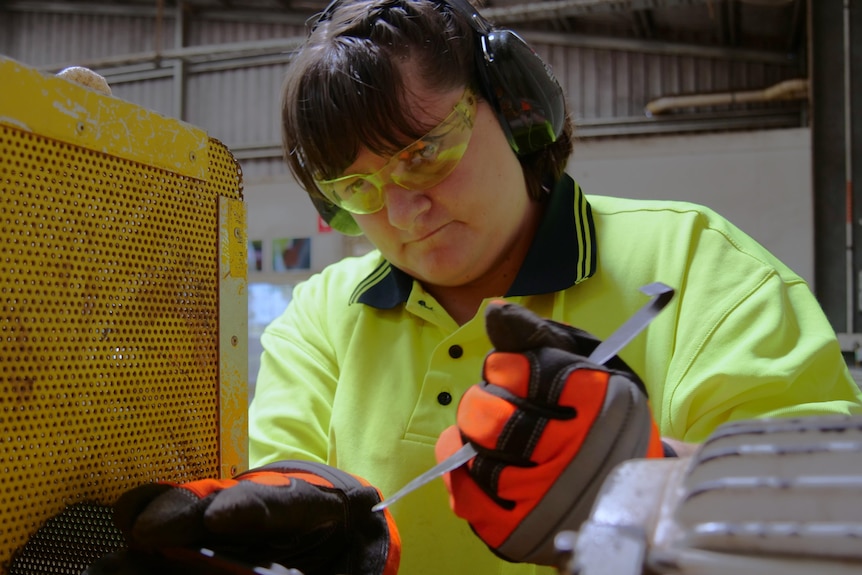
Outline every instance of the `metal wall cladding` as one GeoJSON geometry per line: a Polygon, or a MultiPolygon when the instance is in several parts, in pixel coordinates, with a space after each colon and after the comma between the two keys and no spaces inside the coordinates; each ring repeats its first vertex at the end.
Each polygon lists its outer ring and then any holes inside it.
{"type": "MultiPolygon", "coordinates": [[[[306,25],[296,22],[233,21],[228,19],[189,19],[185,33],[184,47],[197,51],[180,65],[175,58],[116,63],[124,54],[139,55],[161,46],[163,53],[176,55],[175,12],[166,13],[160,29],[152,16],[57,14],[9,11],[3,15],[13,35],[5,40],[11,57],[51,72],[51,65],[102,60],[106,67],[100,69],[121,98],[201,127],[230,147],[253,171],[266,175],[280,173],[280,92],[293,47],[306,35],[306,25]]],[[[729,51],[686,44],[656,43],[633,38],[601,37],[588,28],[589,36],[562,32],[539,33],[521,32],[551,67],[563,85],[579,137],[621,136],[682,131],[677,119],[687,117],[686,131],[712,131],[744,125],[721,122],[728,117],[748,112],[746,128],[793,127],[805,122],[799,102],[675,110],[672,117],[647,118],[643,107],[653,99],[669,95],[764,89],[784,79],[804,77],[802,62],[789,56],[785,61],[775,52],[729,51]],[[761,110],[783,113],[782,119],[759,122],[761,110]]]]}
{"type": "Polygon", "coordinates": [[[159,44],[163,49],[172,47],[174,31],[173,20],[164,19],[161,34],[156,33],[156,19],[146,16],[127,16],[116,14],[83,14],[32,12],[0,12],[0,16],[7,24],[5,38],[2,43],[4,54],[31,66],[63,65],[114,56],[154,51],[159,44]]]}
{"type": "Polygon", "coordinates": [[[286,64],[269,65],[189,74],[187,88],[187,120],[195,125],[203,127],[216,137],[238,149],[273,145],[281,141],[280,112],[281,87],[286,71],[286,64]]]}
{"type": "MultiPolygon", "coordinates": [[[[669,131],[660,118],[648,118],[644,107],[652,100],[666,96],[762,90],[784,80],[803,77],[796,62],[780,63],[768,60],[720,58],[697,53],[650,53],[619,49],[532,43],[536,50],[550,66],[563,87],[575,125],[588,130],[591,135],[620,135],[669,131]]],[[[741,105],[678,110],[677,115],[697,113],[703,118],[722,114],[731,115],[746,111],[753,116],[758,110],[767,108],[764,104],[741,105]]],[[[777,103],[771,102],[769,109],[786,109],[792,113],[799,110],[798,102],[777,103]]],[[[704,130],[717,130],[715,122],[703,125],[704,130]]]]}
{"type": "Polygon", "coordinates": [[[187,45],[198,45],[221,44],[226,43],[305,36],[306,30],[305,26],[280,22],[250,22],[219,20],[199,20],[190,23],[187,35],[187,45]]]}
{"type": "Polygon", "coordinates": [[[281,157],[270,157],[239,159],[242,169],[244,179],[249,182],[255,182],[269,180],[285,176],[290,177],[289,169],[281,157]]]}
{"type": "Polygon", "coordinates": [[[180,114],[176,103],[175,84],[172,72],[168,69],[169,76],[151,78],[144,80],[121,82],[110,81],[113,93],[117,97],[167,116],[177,118],[180,114]]]}
{"type": "MultiPolygon", "coordinates": [[[[212,62],[190,67],[187,88],[187,120],[206,129],[233,147],[254,149],[276,145],[281,140],[279,119],[281,88],[291,56],[287,50],[275,50],[269,54],[250,54],[235,58],[227,56],[219,62],[212,62]]],[[[303,26],[276,23],[211,21],[198,21],[189,26],[188,45],[215,45],[234,44],[240,47],[263,40],[300,39],[307,33],[303,26]]]]}

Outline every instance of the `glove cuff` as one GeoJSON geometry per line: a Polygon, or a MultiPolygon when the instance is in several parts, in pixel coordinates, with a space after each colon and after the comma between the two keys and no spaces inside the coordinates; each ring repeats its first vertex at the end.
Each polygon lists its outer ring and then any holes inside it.
{"type": "Polygon", "coordinates": [[[369,485],[366,481],[336,468],[322,463],[298,460],[282,460],[248,470],[234,477],[235,480],[252,480],[258,483],[267,483],[271,481],[266,477],[276,474],[296,479],[300,479],[317,486],[337,489],[346,491],[360,487],[369,485]]]}

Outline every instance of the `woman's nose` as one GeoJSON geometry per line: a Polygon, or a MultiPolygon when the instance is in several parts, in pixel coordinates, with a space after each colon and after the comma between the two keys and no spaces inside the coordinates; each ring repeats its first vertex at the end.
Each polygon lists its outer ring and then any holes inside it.
{"type": "Polygon", "coordinates": [[[400,230],[409,230],[417,218],[431,208],[431,200],[424,191],[407,189],[391,182],[384,188],[386,208],[390,225],[400,230]]]}

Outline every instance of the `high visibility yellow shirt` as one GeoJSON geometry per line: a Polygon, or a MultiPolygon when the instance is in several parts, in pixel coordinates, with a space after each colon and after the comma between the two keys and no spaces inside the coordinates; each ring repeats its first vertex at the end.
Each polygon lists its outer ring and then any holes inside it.
{"type": "MultiPolygon", "coordinates": [[[[558,183],[532,247],[506,299],[528,307],[540,315],[581,328],[604,339],[649,300],[638,288],[658,280],[676,289],[675,297],[654,322],[619,354],[645,381],[655,419],[663,436],[699,443],[722,422],[743,418],[862,412],[862,394],[849,374],[833,330],[805,282],[743,232],[707,208],[687,203],[585,196],[567,175],[558,183]]],[[[483,325],[484,305],[470,322],[459,326],[421,285],[374,253],[340,261],[296,287],[287,310],[262,335],[264,350],[250,413],[250,465],[255,466],[282,459],[306,459],[328,463],[369,480],[388,496],[435,463],[434,444],[441,431],[454,423],[459,397],[480,378],[482,362],[490,347],[483,325]]],[[[404,543],[401,571],[404,575],[471,575],[556,573],[553,569],[508,563],[496,557],[449,508],[447,492],[439,479],[391,506],[404,543]]]]}

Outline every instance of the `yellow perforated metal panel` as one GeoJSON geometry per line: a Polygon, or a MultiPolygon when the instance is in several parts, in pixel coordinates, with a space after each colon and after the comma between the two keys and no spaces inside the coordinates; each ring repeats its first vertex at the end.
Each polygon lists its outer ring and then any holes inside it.
{"type": "MultiPolygon", "coordinates": [[[[0,58],[0,399],[0,569],[6,573],[11,559],[42,526],[69,506],[89,502],[108,506],[127,488],[154,480],[183,481],[234,474],[246,467],[246,263],[245,216],[239,167],[226,147],[196,128],[0,58]]],[[[64,573],[47,565],[34,565],[31,572],[64,573]]]]}

